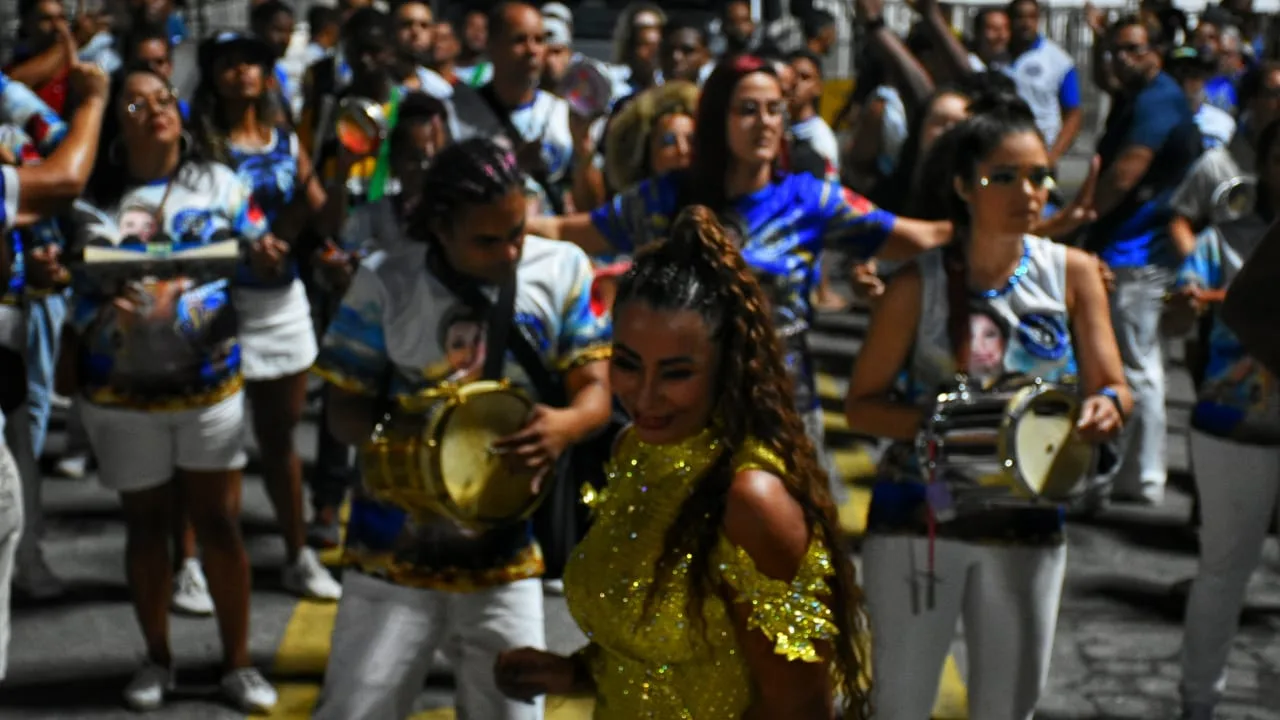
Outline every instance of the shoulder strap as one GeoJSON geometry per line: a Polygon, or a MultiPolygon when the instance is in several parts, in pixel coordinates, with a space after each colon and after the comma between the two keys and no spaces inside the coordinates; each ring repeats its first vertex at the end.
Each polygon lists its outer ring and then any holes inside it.
{"type": "MultiPolygon", "coordinates": [[[[511,111],[502,104],[491,82],[479,88],[478,93],[501,124],[517,151],[526,141],[511,119],[511,111]]],[[[534,167],[521,167],[525,172],[542,188],[555,215],[563,215],[565,210],[563,200],[556,192],[549,178],[548,173],[539,151],[539,160],[534,167]]],[[[541,137],[534,142],[541,142],[541,137]]]]}
{"type": "Polygon", "coordinates": [[[942,262],[944,271],[947,303],[947,332],[955,362],[957,375],[964,375],[968,373],[968,364],[970,348],[970,311],[967,294],[967,269],[963,252],[953,241],[943,252],[942,262]]]}
{"type": "Polygon", "coordinates": [[[499,379],[502,375],[502,364],[509,349],[524,370],[542,401],[553,406],[565,406],[566,400],[562,383],[553,377],[535,348],[531,344],[526,335],[515,328],[513,333],[517,279],[515,273],[500,289],[497,303],[492,303],[476,285],[465,281],[453,272],[438,272],[439,261],[429,255],[427,270],[456,297],[469,306],[485,312],[488,319],[484,379],[499,379]]]}

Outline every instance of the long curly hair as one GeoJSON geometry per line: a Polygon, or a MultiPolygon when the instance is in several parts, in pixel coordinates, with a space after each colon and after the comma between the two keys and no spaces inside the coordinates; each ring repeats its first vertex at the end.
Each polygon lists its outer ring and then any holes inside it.
{"type": "Polygon", "coordinates": [[[672,115],[686,115],[693,119],[696,113],[699,91],[695,84],[683,81],[671,81],[641,93],[611,120],[605,139],[605,176],[610,187],[620,192],[651,176],[650,140],[654,129],[663,118],[672,115]]]}
{"type": "Polygon", "coordinates": [[[840,635],[834,646],[835,664],[843,688],[846,720],[869,718],[869,666],[861,640],[866,623],[864,602],[851,560],[841,547],[841,533],[826,476],[795,408],[793,390],[765,296],[753,274],[715,214],[706,206],[690,206],[676,218],[667,240],[642,251],[619,285],[614,313],[630,303],[643,303],[658,311],[692,310],[702,317],[720,351],[714,412],[721,429],[724,451],[679,510],[677,518],[668,529],[645,610],[672,579],[677,565],[687,556],[690,585],[688,616],[704,631],[702,607],[707,597],[719,595],[720,580],[711,560],[722,526],[727,496],[734,474],[731,458],[752,437],[788,463],[782,479],[792,497],[802,506],[808,527],[827,541],[835,570],[829,601],[840,635]]]}

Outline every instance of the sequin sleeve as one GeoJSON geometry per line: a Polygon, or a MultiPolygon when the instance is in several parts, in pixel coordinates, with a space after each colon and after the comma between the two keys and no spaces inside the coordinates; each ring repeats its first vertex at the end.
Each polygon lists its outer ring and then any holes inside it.
{"type": "Polygon", "coordinates": [[[830,592],[826,581],[834,572],[829,553],[821,537],[815,535],[807,550],[794,579],[788,582],[770,577],[758,570],[751,556],[722,535],[716,552],[717,564],[722,578],[732,591],[735,602],[751,606],[747,628],[760,631],[774,642],[774,652],[791,660],[807,662],[822,662],[816,647],[817,642],[834,640],[839,633],[832,613],[822,598],[830,592]]]}

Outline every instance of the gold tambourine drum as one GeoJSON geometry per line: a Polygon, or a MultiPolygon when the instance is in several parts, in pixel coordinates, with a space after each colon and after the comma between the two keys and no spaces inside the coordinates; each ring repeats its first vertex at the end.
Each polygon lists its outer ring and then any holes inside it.
{"type": "Polygon", "coordinates": [[[536,492],[532,483],[535,473],[513,470],[502,453],[494,449],[494,442],[523,428],[534,405],[528,395],[504,381],[481,381],[436,389],[402,402],[400,410],[377,425],[370,439],[361,447],[361,465],[366,489],[379,501],[395,505],[420,516],[442,516],[466,528],[479,531],[527,518],[538,507],[551,483],[548,478],[536,492]]]}
{"type": "Polygon", "coordinates": [[[969,480],[997,503],[1001,498],[1031,499],[1052,503],[1066,503],[1083,493],[1096,464],[1096,449],[1075,432],[1082,404],[1074,389],[1044,382],[1037,378],[1013,377],[983,390],[962,385],[940,394],[917,444],[922,468],[933,468],[942,478],[969,480]]]}

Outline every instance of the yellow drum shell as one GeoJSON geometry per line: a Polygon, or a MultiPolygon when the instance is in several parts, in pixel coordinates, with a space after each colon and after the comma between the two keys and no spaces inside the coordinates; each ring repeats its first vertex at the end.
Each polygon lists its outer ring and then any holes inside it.
{"type": "Polygon", "coordinates": [[[370,440],[361,448],[361,464],[366,489],[379,501],[390,503],[421,516],[440,516],[477,531],[526,518],[536,509],[551,482],[549,478],[536,494],[532,488],[533,472],[512,472],[503,454],[493,451],[493,441],[522,429],[534,405],[528,395],[506,382],[481,381],[460,386],[446,386],[400,402],[400,412],[377,426],[370,440]]]}

